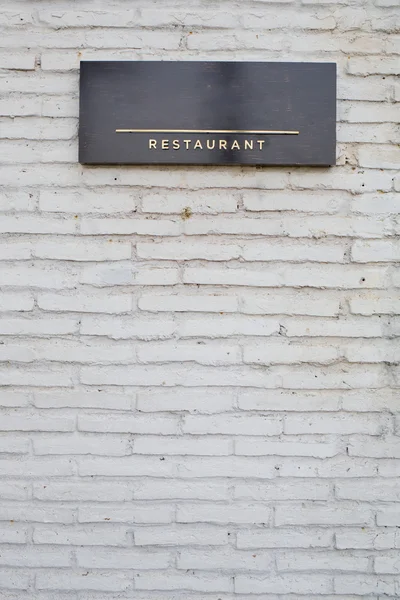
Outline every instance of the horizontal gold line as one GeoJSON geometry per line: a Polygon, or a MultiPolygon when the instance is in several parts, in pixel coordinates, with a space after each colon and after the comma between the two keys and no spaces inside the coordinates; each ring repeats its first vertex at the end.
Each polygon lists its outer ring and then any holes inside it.
{"type": "Polygon", "coordinates": [[[192,133],[203,134],[257,134],[261,135],[265,134],[274,135],[298,135],[300,131],[290,130],[217,130],[207,129],[201,130],[179,129],[115,129],[116,133],[183,133],[188,134],[192,133]]]}

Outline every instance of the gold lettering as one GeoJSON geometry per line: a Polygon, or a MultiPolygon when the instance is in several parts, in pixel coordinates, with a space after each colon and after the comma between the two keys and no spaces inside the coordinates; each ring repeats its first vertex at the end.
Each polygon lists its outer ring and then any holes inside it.
{"type": "Polygon", "coordinates": [[[153,149],[152,148],[156,149],[157,145],[157,140],[153,139],[149,139],[149,149],[153,149]]]}
{"type": "Polygon", "coordinates": [[[212,146],[210,146],[210,140],[207,140],[206,145],[207,143],[207,149],[211,150],[215,148],[215,140],[212,140],[212,146]]]}
{"type": "Polygon", "coordinates": [[[225,140],[219,140],[219,149],[221,150],[222,148],[226,150],[227,148],[227,141],[225,140]]]}
{"type": "Polygon", "coordinates": [[[162,143],[162,149],[165,150],[169,149],[169,140],[163,139],[161,143],[162,143]]]}
{"type": "Polygon", "coordinates": [[[265,142],[265,140],[257,140],[257,142],[259,145],[259,149],[261,150],[263,145],[265,142]]]}
{"type": "Polygon", "coordinates": [[[191,143],[191,140],[183,140],[186,146],[186,150],[190,149],[189,148],[189,143],[191,143]]]}
{"type": "Polygon", "coordinates": [[[235,149],[240,150],[240,148],[239,144],[237,140],[234,140],[231,147],[231,150],[235,149]]]}
{"type": "Polygon", "coordinates": [[[245,149],[249,149],[253,150],[253,140],[250,140],[250,141],[246,139],[245,142],[245,149]]]}
{"type": "Polygon", "coordinates": [[[180,146],[179,140],[173,140],[173,148],[177,150],[178,148],[179,150],[180,146]]]}
{"type": "Polygon", "coordinates": [[[203,147],[199,139],[195,142],[194,149],[203,149],[203,147]]]}

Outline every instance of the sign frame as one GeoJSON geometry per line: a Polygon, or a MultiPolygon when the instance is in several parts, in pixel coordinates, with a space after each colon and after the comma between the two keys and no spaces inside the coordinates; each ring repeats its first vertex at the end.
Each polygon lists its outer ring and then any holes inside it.
{"type": "Polygon", "coordinates": [[[80,78],[79,160],[80,164],[186,165],[324,166],[334,165],[336,160],[336,63],[249,62],[159,61],[81,61],[80,78]]]}

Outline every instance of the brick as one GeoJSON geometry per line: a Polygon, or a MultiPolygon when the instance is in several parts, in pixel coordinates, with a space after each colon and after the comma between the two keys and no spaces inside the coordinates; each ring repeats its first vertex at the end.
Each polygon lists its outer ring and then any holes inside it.
{"type": "MultiPolygon", "coordinates": [[[[99,506],[93,505],[82,506],[78,511],[78,522],[83,523],[92,523],[105,522],[133,524],[133,523],[142,524],[151,524],[170,523],[173,521],[174,511],[173,507],[168,505],[132,505],[130,502],[128,506],[124,505],[117,506],[105,503],[99,506]]],[[[139,555],[139,548],[136,553],[139,555]]]]}
{"type": "Polygon", "coordinates": [[[169,390],[156,389],[138,392],[137,409],[142,412],[152,412],[183,411],[191,413],[207,414],[220,413],[231,410],[233,407],[234,396],[233,392],[217,389],[213,390],[209,388],[205,390],[201,389],[169,390]]]}
{"type": "Polygon", "coordinates": [[[384,389],[383,390],[370,392],[350,392],[345,395],[342,402],[343,406],[343,410],[349,411],[368,412],[378,412],[382,411],[395,412],[399,406],[399,401],[394,390],[384,389]]]}
{"type": "MultiPolygon", "coordinates": [[[[266,13],[253,11],[245,15],[243,22],[245,28],[275,29],[279,29],[286,26],[284,25],[287,23],[286,19],[290,18],[288,14],[266,13]]],[[[296,28],[309,30],[307,29],[325,30],[334,29],[336,25],[335,19],[331,16],[320,16],[318,18],[306,13],[301,13],[300,19],[296,21],[296,28]]],[[[296,13],[292,13],[293,19],[296,13]]]]}
{"type": "Polygon", "coordinates": [[[183,295],[179,294],[169,295],[163,295],[145,295],[140,297],[138,301],[138,306],[141,310],[149,312],[206,312],[229,313],[238,311],[238,301],[235,296],[213,295],[183,295]]]}
{"type": "Polygon", "coordinates": [[[299,192],[295,195],[287,191],[270,193],[259,191],[244,190],[243,195],[243,200],[244,208],[248,211],[256,212],[271,211],[298,211],[308,213],[314,213],[333,214],[339,211],[341,207],[345,205],[348,198],[345,192],[341,195],[330,192],[299,192]]]}
{"type": "Polygon", "coordinates": [[[34,305],[34,299],[31,293],[25,292],[6,292],[0,294],[0,312],[17,311],[29,311],[33,309],[34,305]]]}
{"type": "Polygon", "coordinates": [[[179,574],[169,573],[144,573],[135,577],[135,589],[140,590],[188,590],[196,592],[211,592],[216,591],[229,592],[231,589],[231,582],[228,576],[204,574],[199,575],[178,573],[179,574]]]}
{"type": "Polygon", "coordinates": [[[333,394],[330,392],[307,392],[276,390],[254,390],[250,391],[241,391],[238,400],[238,405],[241,410],[272,411],[281,411],[283,410],[305,412],[310,411],[334,411],[339,409],[340,398],[337,392],[333,394]]]}
{"type": "Polygon", "coordinates": [[[108,546],[123,546],[127,545],[128,539],[126,529],[122,527],[113,527],[112,529],[107,525],[102,527],[84,526],[51,527],[44,525],[35,525],[33,533],[33,543],[39,545],[43,544],[66,545],[79,546],[83,545],[94,546],[102,546],[106,538],[108,546]]]}
{"type": "Polygon", "coordinates": [[[315,262],[343,262],[344,250],[340,246],[331,244],[311,244],[291,242],[292,243],[283,243],[249,242],[243,248],[242,255],[245,261],[279,261],[302,262],[306,261],[315,262]]]}
{"type": "Polygon", "coordinates": [[[58,240],[41,242],[34,245],[33,250],[35,257],[44,259],[49,258],[60,260],[77,261],[108,261],[129,259],[131,255],[131,244],[124,242],[104,242],[85,240],[78,240],[76,239],[72,241],[58,240]]]}
{"type": "Polygon", "coordinates": [[[164,438],[161,440],[157,436],[149,437],[142,436],[133,441],[133,452],[136,454],[151,454],[176,455],[227,455],[231,454],[231,445],[228,439],[216,439],[212,437],[208,437],[204,439],[194,439],[190,437],[178,438],[164,438]],[[160,447],[157,442],[162,442],[162,452],[160,447]]]}
{"type": "Polygon", "coordinates": [[[72,191],[64,190],[54,191],[46,189],[40,192],[39,205],[41,211],[79,214],[82,213],[99,213],[103,214],[126,213],[134,212],[136,209],[136,200],[133,194],[128,190],[115,190],[111,192],[100,188],[97,190],[85,190],[84,194],[80,191],[72,191]]]}
{"type": "MultiPolygon", "coordinates": [[[[396,123],[397,121],[398,108],[394,105],[386,104],[379,107],[373,103],[367,102],[356,102],[354,103],[350,103],[343,107],[343,120],[348,122],[361,123],[380,123],[385,122],[392,123],[396,123]]],[[[372,191],[383,188],[377,181],[378,185],[370,191],[372,191]]],[[[368,178],[368,182],[372,183],[372,181],[368,178]]],[[[367,188],[363,191],[369,191],[367,188]]],[[[373,171],[371,171],[372,176],[373,171]]]]}
{"type": "Polygon", "coordinates": [[[263,501],[280,500],[324,500],[328,498],[330,490],[329,485],[326,481],[311,481],[304,479],[297,481],[284,481],[280,480],[266,483],[260,482],[237,483],[234,488],[234,498],[249,498],[253,500],[263,501]]]}
{"type": "Polygon", "coordinates": [[[26,460],[21,461],[6,459],[0,459],[0,475],[10,475],[16,478],[19,477],[26,477],[27,470],[30,474],[30,477],[40,477],[63,476],[73,475],[74,467],[72,461],[67,458],[56,459],[36,458],[31,457],[26,460]]]}
{"type": "MultiPolygon", "coordinates": [[[[78,118],[79,114],[79,102],[76,96],[72,97],[60,95],[62,96],[50,96],[42,98],[41,107],[41,114],[46,117],[71,117],[78,118]]],[[[43,210],[51,210],[49,203],[43,205],[43,210]]],[[[79,210],[71,212],[80,212],[79,210]]],[[[44,57],[42,54],[42,61],[44,57]]],[[[40,197],[42,200],[42,193],[40,197]]]]}
{"type": "Polygon", "coordinates": [[[89,573],[83,569],[77,569],[73,572],[57,571],[38,572],[36,576],[36,588],[39,590],[58,590],[72,590],[85,590],[105,592],[122,592],[128,589],[131,583],[131,577],[127,574],[107,571],[103,572],[89,573]]]}
{"type": "Polygon", "coordinates": [[[105,437],[98,436],[94,437],[88,436],[56,436],[52,437],[48,436],[33,441],[33,448],[35,455],[92,455],[123,456],[129,454],[128,444],[126,440],[120,437],[105,436],[105,437]]]}
{"type": "Polygon", "coordinates": [[[35,54],[31,53],[21,52],[12,52],[14,53],[0,52],[0,61],[3,69],[16,70],[26,71],[35,70],[35,54]]]}
{"type": "Polygon", "coordinates": [[[183,432],[194,434],[204,434],[208,433],[212,434],[249,435],[279,435],[282,431],[282,424],[279,416],[230,416],[226,415],[222,416],[218,415],[206,416],[189,415],[184,418],[182,426],[183,432]]]}
{"type": "Polygon", "coordinates": [[[367,557],[351,556],[344,554],[340,554],[336,551],[334,552],[306,552],[299,553],[291,552],[287,552],[281,555],[277,561],[277,566],[278,572],[303,571],[342,571],[350,571],[363,573],[367,571],[369,561],[367,557]]]}
{"type": "Polygon", "coordinates": [[[400,523],[400,516],[398,511],[396,507],[393,509],[390,504],[383,508],[377,512],[377,525],[385,527],[398,527],[400,523]]]}
{"type": "Polygon", "coordinates": [[[50,481],[45,484],[36,482],[33,486],[33,498],[44,501],[78,501],[82,502],[89,501],[95,502],[124,501],[132,500],[133,492],[129,484],[100,482],[76,482],[50,481]]]}
{"type": "Polygon", "coordinates": [[[16,549],[12,545],[3,548],[0,559],[1,566],[14,566],[37,567],[66,567],[70,566],[70,555],[67,549],[53,549],[33,547],[22,548],[17,546],[16,549]]]}
{"type": "Polygon", "coordinates": [[[0,523],[0,543],[5,544],[22,544],[26,543],[27,539],[28,532],[27,528],[13,523],[8,524],[4,523],[0,523]]]}
{"type": "Polygon", "coordinates": [[[385,321],[377,317],[373,317],[366,319],[362,317],[355,317],[350,316],[336,319],[311,319],[307,318],[299,319],[288,319],[284,320],[285,333],[289,337],[319,337],[324,336],[329,337],[368,338],[381,337],[383,324],[385,321]]]}
{"type": "Polygon", "coordinates": [[[199,505],[193,505],[187,504],[177,509],[177,522],[186,523],[190,523],[194,522],[201,523],[205,522],[225,524],[232,523],[242,524],[247,523],[261,523],[266,524],[270,521],[271,513],[270,508],[263,505],[251,504],[252,505],[242,504],[237,502],[234,506],[205,504],[199,505]]]}
{"type": "Polygon", "coordinates": [[[17,118],[10,120],[4,120],[2,124],[2,130],[4,138],[15,139],[43,139],[47,140],[70,139],[76,136],[77,128],[77,123],[76,119],[71,119],[63,118],[55,120],[50,118],[45,118],[27,117],[23,119],[17,118]]]}
{"type": "Polygon", "coordinates": [[[366,144],[361,146],[358,152],[358,162],[361,167],[374,168],[394,169],[398,169],[400,161],[400,149],[398,145],[370,145],[366,144]]]}
{"type": "Polygon", "coordinates": [[[67,317],[55,317],[51,319],[40,319],[16,318],[7,320],[5,319],[0,321],[0,331],[2,335],[31,335],[35,336],[60,335],[72,334],[77,331],[78,321],[67,317]]]}
{"type": "Polygon", "coordinates": [[[344,353],[348,361],[353,363],[357,362],[378,363],[382,362],[389,363],[397,363],[400,359],[400,353],[398,345],[395,340],[379,340],[372,344],[367,342],[352,344],[347,347],[344,353]]]}
{"type": "MultiPolygon", "coordinates": [[[[372,192],[379,190],[390,191],[392,187],[391,184],[391,175],[377,169],[342,171],[340,179],[336,175],[334,166],[329,172],[324,172],[320,170],[299,170],[294,172],[291,176],[291,182],[296,188],[303,189],[309,188],[314,189],[335,189],[349,191],[353,193],[372,192]]],[[[349,122],[363,123],[364,122],[380,123],[383,121],[388,122],[395,121],[394,111],[390,108],[385,108],[384,115],[378,118],[376,112],[375,106],[368,106],[372,103],[361,104],[355,103],[349,107],[345,107],[342,120],[349,122]]],[[[344,218],[342,223],[347,223],[344,218]]]]}
{"type": "Polygon", "coordinates": [[[243,315],[232,316],[230,315],[223,315],[216,317],[211,316],[206,318],[188,319],[182,322],[178,328],[179,335],[183,338],[188,338],[197,336],[202,337],[218,338],[239,335],[269,336],[277,333],[279,329],[278,322],[273,319],[258,317],[250,317],[243,315]]]}
{"type": "Polygon", "coordinates": [[[227,483],[202,480],[198,482],[192,480],[178,479],[174,479],[165,481],[159,480],[148,480],[143,480],[134,491],[135,499],[147,500],[182,499],[205,500],[227,500],[228,496],[228,487],[227,483]]]}
{"type": "Polygon", "coordinates": [[[112,234],[125,235],[132,235],[132,234],[149,236],[176,236],[180,234],[180,223],[168,220],[152,219],[108,219],[82,218],[80,222],[80,232],[84,235],[108,235],[112,234]]]}
{"type": "Polygon", "coordinates": [[[310,456],[318,458],[326,458],[339,454],[338,448],[331,444],[317,443],[288,442],[282,441],[272,441],[270,442],[262,440],[258,441],[253,439],[240,439],[235,442],[235,454],[251,456],[261,456],[265,455],[276,456],[310,456]]]}
{"type": "Polygon", "coordinates": [[[351,575],[337,575],[334,580],[335,594],[355,594],[360,595],[381,594],[384,596],[391,596],[395,594],[395,583],[393,578],[385,580],[382,576],[374,575],[369,575],[363,574],[362,576],[353,574],[351,575]]]}
{"type": "Polygon", "coordinates": [[[151,243],[141,242],[137,243],[137,253],[138,257],[148,259],[171,260],[194,260],[199,259],[219,261],[229,260],[240,257],[241,251],[239,245],[229,244],[210,244],[206,242],[199,242],[188,240],[188,241],[151,243]]]}
{"type": "Polygon", "coordinates": [[[227,531],[221,528],[208,525],[197,526],[187,525],[178,525],[174,527],[167,527],[163,526],[155,527],[146,527],[138,528],[134,534],[135,546],[146,546],[150,545],[173,546],[199,545],[214,546],[225,545],[228,541],[228,535],[227,531]]]}
{"type": "Polygon", "coordinates": [[[34,395],[34,405],[40,408],[87,408],[119,410],[130,410],[134,404],[135,394],[122,394],[118,392],[108,393],[101,389],[93,391],[81,389],[79,390],[64,390],[56,389],[47,391],[36,391],[34,395]]]}
{"type": "Polygon", "coordinates": [[[237,534],[237,548],[242,549],[271,548],[319,548],[332,546],[332,534],[329,530],[317,529],[313,528],[307,529],[291,529],[289,530],[275,529],[271,529],[239,531],[237,534]]]}
{"type": "Polygon", "coordinates": [[[4,389],[0,389],[0,407],[25,407],[30,403],[31,399],[31,394],[26,392],[19,392],[11,390],[7,390],[3,388],[4,389]]]}
{"type": "Polygon", "coordinates": [[[1,588],[8,591],[5,592],[6,596],[3,598],[12,598],[11,594],[12,594],[11,590],[28,590],[31,582],[31,577],[29,573],[20,569],[17,570],[13,569],[3,569],[3,567],[0,571],[0,582],[1,588]]]}
{"type": "Polygon", "coordinates": [[[226,192],[217,191],[200,192],[191,192],[189,191],[172,193],[169,191],[154,194],[148,193],[142,198],[142,211],[146,213],[169,214],[180,214],[187,210],[189,215],[194,213],[207,214],[231,213],[236,212],[238,202],[235,192],[226,191],[226,192]]]}
{"type": "Polygon", "coordinates": [[[208,551],[200,550],[188,550],[182,551],[177,561],[179,569],[198,569],[211,570],[234,571],[237,569],[245,569],[249,571],[270,571],[272,566],[272,555],[267,552],[258,552],[255,557],[251,552],[239,551],[235,551],[230,548],[228,550],[212,549],[208,551]]]}
{"type": "Polygon", "coordinates": [[[32,254],[31,244],[27,243],[16,240],[14,241],[9,241],[6,243],[0,243],[0,260],[22,260],[31,258],[32,254]]]}
{"type": "Polygon", "coordinates": [[[15,345],[10,344],[4,348],[0,348],[0,360],[11,360],[15,362],[50,361],[69,363],[90,363],[95,362],[99,364],[132,363],[136,362],[135,352],[135,348],[129,345],[118,345],[107,343],[98,344],[94,342],[83,342],[68,340],[64,340],[61,344],[59,340],[36,340],[28,346],[22,343],[15,345]]]}
{"type": "Polygon", "coordinates": [[[384,460],[380,459],[378,467],[379,476],[393,478],[398,476],[399,461],[395,459],[388,459],[384,460]]]}
{"type": "MultiPolygon", "coordinates": [[[[397,130],[390,123],[376,124],[341,123],[338,126],[338,134],[337,141],[343,143],[352,143],[356,142],[361,144],[378,144],[380,145],[398,142],[399,134],[397,130]]],[[[365,154],[365,146],[359,149],[365,154]]],[[[370,150],[374,150],[374,146],[369,146],[370,150]]]]}
{"type": "MultiPolygon", "coordinates": [[[[3,433],[0,439],[0,453],[7,454],[27,454],[29,451],[29,443],[28,439],[19,438],[15,438],[15,436],[8,436],[3,433]]],[[[6,431],[9,424],[7,422],[4,430],[6,431]]],[[[7,420],[8,415],[4,415],[7,420]]]]}
{"type": "Polygon", "coordinates": [[[353,262],[360,262],[364,263],[369,262],[396,262],[400,260],[400,244],[396,241],[370,241],[366,242],[358,241],[353,244],[351,254],[353,262]]]}
{"type": "Polygon", "coordinates": [[[363,57],[351,57],[348,64],[348,72],[353,75],[369,75],[374,74],[395,75],[400,73],[397,59],[394,57],[385,57],[379,56],[363,57]]]}
{"type": "Polygon", "coordinates": [[[352,364],[338,363],[338,364],[320,367],[306,366],[295,367],[281,366],[277,367],[270,372],[280,381],[282,387],[286,389],[337,389],[380,388],[385,387],[388,383],[388,377],[387,370],[381,365],[370,365],[367,376],[364,366],[360,364],[356,365],[352,364]]]}
{"type": "Polygon", "coordinates": [[[306,347],[303,345],[290,344],[264,343],[263,346],[244,346],[243,351],[243,362],[251,364],[287,364],[307,362],[328,364],[341,358],[339,352],[334,346],[320,345],[309,345],[306,347]]]}
{"type": "MultiPolygon", "coordinates": [[[[34,210],[36,199],[36,194],[32,192],[29,192],[17,189],[9,189],[3,188],[0,192],[0,211],[20,211],[29,212],[34,210]]],[[[0,106],[2,105],[0,100],[0,106]]]]}
{"type": "Polygon", "coordinates": [[[66,367],[49,370],[49,367],[40,369],[36,367],[28,368],[24,364],[23,368],[13,367],[0,367],[0,376],[2,379],[2,385],[11,386],[23,386],[46,387],[72,387],[73,383],[73,372],[72,368],[66,368],[66,367]]]}
{"type": "Polygon", "coordinates": [[[400,568],[398,564],[398,556],[377,556],[374,561],[374,569],[376,573],[381,574],[379,573],[388,574],[400,574],[400,568]]]}
{"type": "Polygon", "coordinates": [[[235,592],[239,594],[288,594],[292,593],[304,595],[315,594],[315,593],[325,595],[331,591],[331,578],[322,575],[318,576],[309,575],[289,575],[279,576],[275,575],[267,578],[256,578],[246,575],[237,575],[235,578],[235,592]]]}
{"type": "Polygon", "coordinates": [[[28,485],[20,482],[4,481],[2,483],[2,488],[0,492],[0,498],[8,500],[23,500],[27,498],[28,485]]]}
{"type": "Polygon", "coordinates": [[[379,193],[375,194],[367,194],[359,195],[354,197],[351,204],[353,212],[357,213],[372,214],[397,214],[400,210],[400,194],[396,193],[379,193]]]}
{"type": "Polygon", "coordinates": [[[399,482],[395,480],[373,481],[366,479],[362,481],[348,481],[337,484],[335,489],[337,498],[348,500],[352,500],[361,498],[365,501],[398,501],[400,497],[400,487],[399,482]]]}
{"type": "Polygon", "coordinates": [[[337,94],[339,99],[342,100],[377,101],[384,101],[389,99],[390,93],[390,86],[383,81],[381,77],[371,75],[363,78],[343,76],[338,82],[338,87],[337,94]]]}
{"type": "Polygon", "coordinates": [[[2,415],[0,429],[2,431],[15,431],[19,430],[24,431],[59,431],[73,431],[75,428],[75,419],[72,417],[68,418],[66,415],[60,416],[53,416],[36,413],[22,409],[20,410],[16,409],[14,410],[2,415]]]}
{"type": "Polygon", "coordinates": [[[289,512],[286,507],[280,506],[276,508],[275,517],[275,525],[279,526],[288,525],[324,525],[333,526],[338,525],[361,526],[367,526],[372,524],[373,520],[373,514],[371,510],[366,507],[359,506],[352,508],[344,508],[343,506],[329,505],[328,504],[321,506],[312,506],[308,507],[304,505],[295,507],[289,512]]]}
{"type": "Polygon", "coordinates": [[[240,312],[248,314],[273,314],[327,316],[335,316],[339,314],[340,302],[338,298],[330,295],[325,292],[300,292],[292,289],[288,290],[279,288],[272,290],[265,290],[261,294],[247,291],[240,296],[240,312]]]}
{"type": "Polygon", "coordinates": [[[24,287],[28,286],[33,288],[58,289],[73,288],[76,283],[76,272],[72,269],[67,268],[62,270],[56,266],[38,265],[40,264],[24,265],[23,264],[10,266],[0,265],[0,278],[7,286],[24,287]]]}
{"type": "Polygon", "coordinates": [[[119,433],[124,432],[129,433],[148,434],[161,432],[165,435],[172,435],[178,433],[178,419],[172,415],[164,416],[150,416],[137,414],[133,415],[109,415],[105,421],[103,415],[94,413],[94,414],[79,415],[78,420],[78,428],[80,431],[99,432],[110,432],[119,433]]]}
{"type": "Polygon", "coordinates": [[[131,312],[132,306],[132,297],[128,294],[111,294],[108,292],[104,292],[97,290],[96,293],[92,292],[79,291],[73,295],[69,295],[53,293],[38,293],[38,306],[45,311],[64,312],[82,312],[97,313],[118,314],[131,312]]]}
{"type": "Polygon", "coordinates": [[[103,27],[121,26],[121,19],[127,25],[131,25],[134,17],[134,10],[123,11],[118,14],[112,11],[106,10],[95,11],[95,10],[72,11],[58,10],[40,10],[38,16],[39,22],[43,23],[55,29],[62,29],[70,27],[86,27],[88,26],[103,27]]]}
{"type": "Polygon", "coordinates": [[[334,433],[339,430],[343,434],[351,434],[356,433],[374,435],[380,435],[389,421],[383,415],[373,417],[367,414],[336,413],[331,415],[325,414],[296,415],[296,414],[286,416],[284,426],[284,430],[286,434],[315,434],[334,433]]]}
{"type": "MultiPolygon", "coordinates": [[[[234,235],[283,236],[287,237],[320,239],[330,235],[341,237],[351,237],[374,238],[393,234],[393,227],[390,221],[383,219],[373,219],[366,217],[326,216],[311,215],[305,218],[289,215],[285,219],[277,218],[271,218],[267,220],[256,218],[216,217],[212,219],[198,216],[194,216],[183,224],[185,235],[217,235],[221,234],[234,235]]],[[[392,191],[392,178],[387,175],[385,184],[377,179],[371,180],[375,184],[368,189],[364,189],[366,184],[361,181],[352,191],[359,193],[366,191],[374,192],[378,189],[387,192],[392,191]]],[[[308,187],[315,178],[310,176],[310,181],[299,182],[299,187],[308,187]]]]}
{"type": "Polygon", "coordinates": [[[43,218],[43,216],[31,215],[33,216],[11,216],[2,216],[0,227],[0,231],[3,233],[50,234],[74,234],[77,225],[71,220],[52,218],[43,218]]]}
{"type": "MultiPolygon", "coordinates": [[[[49,503],[43,506],[27,502],[14,502],[12,503],[2,503],[0,514],[0,520],[5,521],[26,522],[31,523],[35,522],[46,523],[60,523],[64,524],[73,523],[74,519],[74,512],[72,508],[62,507],[58,505],[49,503]]],[[[18,497],[13,499],[22,500],[23,498],[18,497]]],[[[12,499],[6,497],[7,500],[12,499]]]]}
{"type": "Polygon", "coordinates": [[[216,267],[212,268],[200,267],[185,267],[183,274],[183,282],[189,284],[214,285],[227,285],[261,287],[277,287],[282,286],[297,287],[352,289],[365,288],[384,288],[387,271],[385,267],[365,267],[362,272],[353,265],[331,265],[328,270],[315,265],[303,266],[273,266],[267,271],[261,268],[249,269],[216,267]]]}
{"type": "Polygon", "coordinates": [[[397,547],[399,543],[398,532],[394,529],[382,532],[380,529],[364,529],[361,531],[346,529],[346,530],[336,532],[336,545],[338,549],[375,549],[379,550],[397,547]]]}
{"type": "Polygon", "coordinates": [[[170,339],[176,330],[176,325],[172,320],[165,317],[164,322],[157,320],[143,319],[145,318],[124,319],[112,317],[104,317],[99,319],[98,317],[83,317],[81,323],[81,331],[82,335],[105,336],[115,339],[127,339],[136,337],[144,340],[159,339],[170,339]]]}
{"type": "Polygon", "coordinates": [[[357,314],[366,316],[380,314],[395,314],[397,313],[400,300],[400,295],[397,293],[389,291],[382,292],[368,292],[367,294],[361,293],[356,295],[352,295],[349,299],[350,310],[352,314],[357,314]]]}
{"type": "Polygon", "coordinates": [[[114,548],[111,554],[107,549],[101,548],[77,548],[77,558],[78,566],[91,569],[133,569],[145,569],[164,568],[168,567],[170,560],[170,554],[164,551],[150,551],[145,554],[139,550],[135,549],[130,549],[114,548]]]}
{"type": "Polygon", "coordinates": [[[138,347],[137,354],[139,362],[144,363],[188,362],[194,362],[204,365],[224,365],[237,364],[241,362],[241,351],[239,346],[229,345],[215,347],[211,344],[199,344],[185,343],[175,344],[166,343],[155,345],[155,344],[138,347]]]}

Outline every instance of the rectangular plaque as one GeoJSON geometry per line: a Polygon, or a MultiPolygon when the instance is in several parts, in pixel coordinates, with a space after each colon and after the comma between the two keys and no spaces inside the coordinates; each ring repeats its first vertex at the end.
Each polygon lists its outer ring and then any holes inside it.
{"type": "Polygon", "coordinates": [[[174,164],[221,165],[305,165],[326,166],[335,164],[336,126],[336,63],[324,63],[123,61],[81,61],[80,68],[79,162],[83,164],[174,164]]]}

